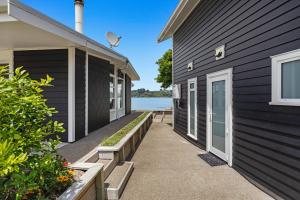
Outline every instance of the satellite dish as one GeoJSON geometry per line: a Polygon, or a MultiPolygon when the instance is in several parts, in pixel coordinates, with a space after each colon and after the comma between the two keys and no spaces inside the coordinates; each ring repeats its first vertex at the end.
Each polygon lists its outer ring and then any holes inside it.
{"type": "Polygon", "coordinates": [[[106,34],[106,38],[109,43],[111,48],[116,47],[120,44],[121,37],[116,35],[115,33],[111,32],[107,32],[106,34]]]}

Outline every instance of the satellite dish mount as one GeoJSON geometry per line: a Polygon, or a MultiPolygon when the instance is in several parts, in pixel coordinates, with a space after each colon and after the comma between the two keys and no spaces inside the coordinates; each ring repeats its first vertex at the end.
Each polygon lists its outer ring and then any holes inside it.
{"type": "Polygon", "coordinates": [[[122,37],[116,35],[115,33],[111,32],[107,32],[106,34],[106,38],[109,44],[110,44],[110,48],[118,47],[120,43],[120,41],[122,37]]]}

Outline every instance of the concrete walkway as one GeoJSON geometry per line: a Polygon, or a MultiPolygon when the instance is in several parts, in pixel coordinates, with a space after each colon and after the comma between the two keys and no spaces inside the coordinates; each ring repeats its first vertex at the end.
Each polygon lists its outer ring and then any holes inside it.
{"type": "Polygon", "coordinates": [[[198,157],[205,152],[194,146],[172,131],[170,124],[154,122],[137,151],[132,160],[134,161],[134,171],[122,195],[121,200],[213,200],[247,200],[251,199],[256,200],[266,200],[273,199],[250,183],[238,173],[227,165],[212,167],[198,157]]]}
{"type": "Polygon", "coordinates": [[[78,160],[85,155],[91,151],[98,145],[100,144],[102,140],[109,137],[116,132],[126,125],[131,121],[141,114],[141,112],[137,112],[123,117],[91,133],[86,137],[83,138],[76,142],[69,144],[66,145],[62,147],[58,150],[59,154],[63,156],[67,161],[72,163],[78,160]]]}

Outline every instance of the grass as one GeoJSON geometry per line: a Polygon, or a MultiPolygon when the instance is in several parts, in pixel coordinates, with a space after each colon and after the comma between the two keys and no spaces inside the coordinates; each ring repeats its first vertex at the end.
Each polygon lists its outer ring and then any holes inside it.
{"type": "Polygon", "coordinates": [[[149,112],[145,112],[139,116],[124,127],[110,137],[104,140],[101,144],[101,146],[114,146],[116,144],[124,137],[137,125],[149,114],[149,112]]]}

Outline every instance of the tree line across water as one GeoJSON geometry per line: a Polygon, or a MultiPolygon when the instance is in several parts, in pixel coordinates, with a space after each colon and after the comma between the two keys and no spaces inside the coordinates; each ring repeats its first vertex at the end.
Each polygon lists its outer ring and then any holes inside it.
{"type": "Polygon", "coordinates": [[[172,90],[165,90],[153,91],[147,90],[143,88],[140,88],[142,89],[132,90],[131,95],[132,93],[132,97],[172,97],[172,90]]]}

